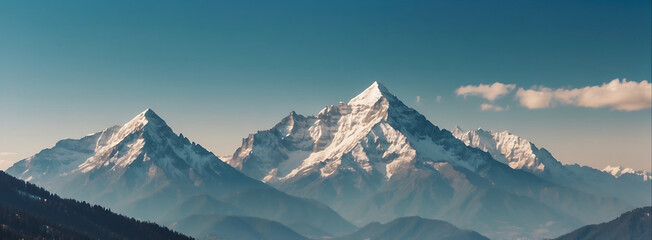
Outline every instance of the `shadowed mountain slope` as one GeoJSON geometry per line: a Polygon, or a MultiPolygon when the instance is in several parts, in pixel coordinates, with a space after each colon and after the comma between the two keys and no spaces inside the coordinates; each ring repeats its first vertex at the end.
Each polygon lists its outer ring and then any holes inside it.
{"type": "Polygon", "coordinates": [[[623,214],[619,217],[611,221],[604,223],[586,226],[564,235],[555,240],[606,240],[610,239],[631,240],[647,240],[652,239],[652,207],[645,207],[632,210],[623,214]]]}

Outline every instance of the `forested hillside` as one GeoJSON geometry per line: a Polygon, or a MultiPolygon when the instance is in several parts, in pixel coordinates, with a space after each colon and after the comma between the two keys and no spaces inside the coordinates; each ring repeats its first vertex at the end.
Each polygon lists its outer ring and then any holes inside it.
{"type": "Polygon", "coordinates": [[[28,239],[133,239],[191,239],[188,237],[152,223],[140,221],[114,213],[103,207],[69,199],[63,199],[41,188],[10,176],[0,170],[0,225],[3,229],[1,239],[14,239],[18,237],[28,239]]]}

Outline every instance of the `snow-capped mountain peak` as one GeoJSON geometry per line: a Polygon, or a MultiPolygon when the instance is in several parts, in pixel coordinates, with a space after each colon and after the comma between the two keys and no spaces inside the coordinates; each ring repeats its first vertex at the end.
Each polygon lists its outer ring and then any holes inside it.
{"type": "Polygon", "coordinates": [[[533,143],[526,139],[522,138],[507,131],[500,132],[483,130],[481,127],[476,130],[464,131],[457,125],[452,132],[454,136],[462,141],[469,146],[478,148],[491,154],[493,158],[508,165],[512,168],[517,169],[523,169],[535,172],[541,172],[551,167],[558,167],[562,164],[553,158],[547,150],[537,148],[533,143]]]}
{"type": "Polygon", "coordinates": [[[148,133],[155,132],[163,132],[166,134],[172,134],[174,135],[172,131],[163,119],[162,119],[152,110],[149,108],[139,114],[132,119],[121,127],[119,131],[113,136],[107,145],[110,146],[118,144],[130,135],[140,131],[148,131],[148,133]]]}
{"type": "Polygon", "coordinates": [[[144,150],[146,142],[150,145],[168,145],[169,139],[178,138],[169,126],[152,110],[148,108],[123,125],[117,132],[110,132],[104,131],[98,139],[95,150],[96,154],[89,158],[78,167],[78,171],[87,172],[106,166],[112,166],[112,169],[125,167],[138,158],[144,158],[146,161],[148,158],[144,150]]]}
{"type": "Polygon", "coordinates": [[[625,168],[621,166],[612,166],[610,165],[601,170],[610,174],[617,178],[627,174],[636,175],[637,175],[643,178],[643,181],[647,181],[652,179],[652,173],[643,171],[638,171],[631,168],[625,168]]]}
{"type": "Polygon", "coordinates": [[[354,106],[357,105],[373,106],[382,99],[386,99],[388,101],[392,101],[396,100],[396,97],[390,93],[385,86],[381,84],[376,81],[372,84],[366,89],[348,102],[348,105],[354,106]]]}
{"type": "Polygon", "coordinates": [[[152,127],[156,127],[167,126],[164,120],[159,117],[152,109],[148,108],[136,116],[124,125],[123,124],[124,131],[133,130],[144,127],[148,125],[152,127]]]}
{"type": "Polygon", "coordinates": [[[212,177],[219,173],[226,165],[211,153],[202,147],[190,141],[182,135],[177,135],[152,109],[147,109],[136,116],[119,128],[111,128],[100,133],[95,142],[93,152],[86,158],[77,160],[82,162],[74,170],[64,174],[83,175],[90,172],[96,175],[105,175],[110,178],[118,179],[122,175],[131,172],[147,172],[143,179],[155,179],[163,176],[172,178],[191,179],[199,184],[204,177],[212,177]],[[128,170],[133,168],[141,169],[146,167],[148,171],[134,170],[128,170]]]}
{"type": "Polygon", "coordinates": [[[563,164],[552,156],[550,152],[543,147],[537,148],[533,142],[505,131],[501,132],[481,130],[481,127],[477,130],[465,131],[457,127],[452,130],[453,135],[469,146],[478,148],[489,153],[497,160],[506,164],[512,168],[527,171],[556,184],[581,190],[599,196],[614,197],[625,201],[634,206],[650,205],[650,199],[649,192],[652,176],[650,172],[637,171],[630,168],[608,166],[602,170],[576,164],[563,164]]]}
{"type": "Polygon", "coordinates": [[[613,166],[609,165],[603,169],[601,170],[604,172],[605,172],[609,173],[615,177],[619,177],[623,174],[628,173],[634,173],[635,171],[634,169],[628,168],[624,168],[620,166],[613,166]]]}
{"type": "MultiPolygon", "coordinates": [[[[460,158],[443,146],[456,141],[451,135],[447,135],[415,110],[408,107],[392,94],[381,83],[375,82],[347,103],[340,102],[336,105],[327,106],[316,115],[306,117],[292,112],[273,128],[250,135],[228,161],[230,165],[241,170],[250,176],[268,182],[275,182],[301,178],[315,173],[321,178],[327,178],[338,173],[353,171],[365,175],[383,176],[385,180],[393,177],[404,176],[417,168],[417,161],[448,161],[458,166],[474,170],[485,162],[479,158],[460,158]]],[[[464,145],[452,143],[456,148],[464,145]]]]}

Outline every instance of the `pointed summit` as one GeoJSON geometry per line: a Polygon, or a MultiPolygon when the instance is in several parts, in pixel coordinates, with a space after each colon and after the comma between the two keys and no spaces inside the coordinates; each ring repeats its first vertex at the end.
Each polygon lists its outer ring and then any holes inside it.
{"type": "Polygon", "coordinates": [[[289,124],[289,125],[293,125],[296,120],[299,119],[303,118],[303,116],[299,114],[298,115],[295,111],[291,111],[286,117],[282,119],[282,123],[289,124]]]}
{"type": "Polygon", "coordinates": [[[134,140],[131,136],[139,136],[135,138],[143,138],[143,144],[145,136],[146,137],[151,140],[158,140],[177,137],[164,120],[159,117],[154,111],[148,108],[136,116],[119,128],[115,134],[107,135],[106,145],[98,147],[97,151],[101,151],[101,148],[112,148],[124,142],[128,142],[134,140]]]}
{"type": "Polygon", "coordinates": [[[152,109],[148,108],[136,116],[128,122],[121,127],[120,133],[127,134],[137,130],[143,129],[146,125],[151,127],[156,128],[167,126],[166,122],[155,113],[152,109]]]}
{"type": "Polygon", "coordinates": [[[349,105],[371,105],[375,104],[379,100],[383,98],[390,100],[397,98],[389,92],[386,87],[376,81],[362,92],[348,102],[349,105]]]}
{"type": "Polygon", "coordinates": [[[148,108],[140,114],[144,115],[146,117],[150,118],[154,117],[155,118],[161,118],[150,108],[148,108]]]}
{"type": "Polygon", "coordinates": [[[374,81],[370,87],[374,87],[378,89],[381,92],[385,93],[389,93],[386,87],[382,84],[377,81],[374,81]]]}
{"type": "Polygon", "coordinates": [[[456,125],[451,132],[454,136],[460,136],[466,133],[463,129],[460,128],[459,125],[456,125]]]}
{"type": "Polygon", "coordinates": [[[147,109],[139,114],[133,119],[129,122],[136,120],[142,121],[146,121],[149,123],[151,123],[159,125],[166,125],[165,121],[156,114],[151,108],[147,108],[147,109]]]}

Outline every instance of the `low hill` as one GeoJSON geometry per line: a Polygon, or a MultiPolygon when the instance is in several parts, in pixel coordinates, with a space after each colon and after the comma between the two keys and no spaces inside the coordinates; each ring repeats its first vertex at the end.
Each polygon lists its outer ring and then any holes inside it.
{"type": "Polygon", "coordinates": [[[619,217],[609,222],[599,224],[584,226],[570,233],[563,235],[555,240],[605,240],[609,239],[632,240],[647,240],[652,239],[652,219],[651,215],[652,211],[652,207],[645,207],[632,210],[623,214],[619,217]]]}
{"type": "Polygon", "coordinates": [[[381,224],[377,222],[371,223],[360,229],[356,232],[352,234],[338,238],[336,240],[364,240],[368,239],[373,240],[458,240],[487,240],[487,238],[473,231],[462,230],[446,222],[438,220],[426,219],[419,217],[402,217],[385,224],[381,224]]]}
{"type": "Polygon", "coordinates": [[[198,237],[203,240],[213,239],[228,240],[308,240],[306,238],[280,223],[274,221],[252,217],[234,216],[212,215],[192,215],[181,220],[173,224],[174,229],[186,234],[198,237]]]}

